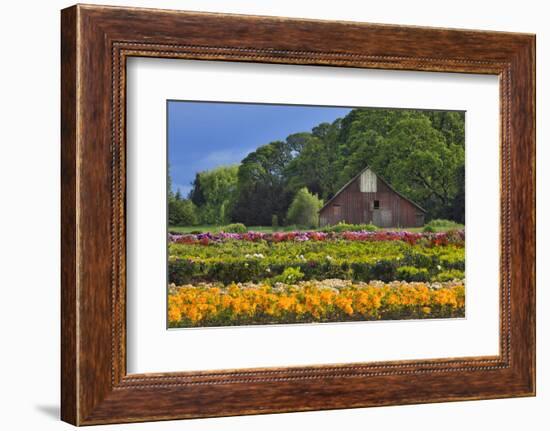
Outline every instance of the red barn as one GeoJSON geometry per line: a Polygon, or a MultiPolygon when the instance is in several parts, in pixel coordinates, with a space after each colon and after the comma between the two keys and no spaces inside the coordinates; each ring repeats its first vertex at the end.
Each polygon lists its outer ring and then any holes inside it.
{"type": "Polygon", "coordinates": [[[340,189],[321,209],[319,213],[321,226],[332,225],[342,222],[353,224],[364,224],[371,223],[379,227],[419,227],[423,226],[426,211],[416,203],[396,191],[383,179],[374,173],[370,168],[366,167],[340,189]]]}

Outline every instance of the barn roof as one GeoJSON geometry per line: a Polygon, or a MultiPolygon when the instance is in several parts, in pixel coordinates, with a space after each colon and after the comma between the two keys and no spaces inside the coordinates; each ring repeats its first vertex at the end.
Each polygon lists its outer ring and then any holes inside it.
{"type": "MultiPolygon", "coordinates": [[[[323,211],[332,201],[352,183],[364,172],[368,169],[370,169],[368,165],[356,175],[341,187],[321,208],[319,212],[323,211]]],[[[371,170],[376,176],[378,178],[392,191],[399,196],[412,204],[424,213],[428,212],[418,204],[397,191],[383,178],[381,177],[375,172],[371,168],[371,170]]]]}

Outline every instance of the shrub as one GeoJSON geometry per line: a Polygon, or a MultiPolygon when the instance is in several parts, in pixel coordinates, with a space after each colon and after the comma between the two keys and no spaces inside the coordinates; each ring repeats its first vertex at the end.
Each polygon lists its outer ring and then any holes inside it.
{"type": "Polygon", "coordinates": [[[287,217],[287,222],[290,224],[294,224],[310,228],[314,228],[318,226],[319,222],[318,212],[322,206],[322,201],[315,195],[310,193],[307,188],[304,187],[297,192],[288,210],[287,217]]]}
{"type": "Polygon", "coordinates": [[[325,232],[334,232],[338,233],[345,232],[368,231],[376,231],[377,227],[372,224],[351,224],[340,222],[338,224],[331,226],[326,227],[322,229],[325,232]]]}
{"type": "MultiPolygon", "coordinates": [[[[447,281],[464,279],[464,271],[443,264],[435,263],[427,267],[417,267],[404,264],[404,260],[397,258],[373,261],[354,261],[356,262],[316,260],[286,262],[282,261],[272,261],[267,257],[262,259],[250,257],[243,259],[217,260],[199,260],[174,258],[169,261],[169,281],[180,285],[204,281],[229,283],[234,282],[290,282],[302,280],[344,279],[367,282],[374,280],[389,282],[393,280],[416,281],[447,281]]],[[[457,266],[464,264],[457,262],[457,266]]]]}
{"type": "Polygon", "coordinates": [[[305,275],[301,272],[300,268],[289,267],[284,269],[284,271],[279,275],[273,278],[273,282],[279,282],[292,284],[297,282],[303,279],[305,275]]]}
{"type": "Polygon", "coordinates": [[[463,226],[459,224],[454,221],[445,219],[434,219],[430,221],[427,224],[435,228],[439,227],[440,228],[458,228],[463,226]]]}
{"type": "Polygon", "coordinates": [[[410,266],[402,266],[397,269],[397,279],[405,281],[424,281],[429,279],[429,274],[427,268],[418,268],[410,266]]]}
{"type": "Polygon", "coordinates": [[[406,250],[404,255],[403,262],[404,266],[410,266],[418,268],[434,268],[438,263],[438,256],[434,255],[431,255],[414,250],[406,250]]]}
{"type": "Polygon", "coordinates": [[[378,229],[376,225],[372,224],[360,224],[362,225],[357,225],[359,226],[361,231],[375,231],[378,229]]]}
{"type": "Polygon", "coordinates": [[[395,279],[396,273],[396,268],[397,264],[396,260],[384,259],[379,259],[376,263],[372,265],[371,272],[371,280],[380,280],[386,282],[388,282],[395,279]]]}
{"type": "Polygon", "coordinates": [[[444,271],[440,273],[434,277],[433,281],[441,282],[445,282],[455,280],[463,280],[465,275],[464,272],[459,270],[453,269],[454,270],[444,271]]]}
{"type": "Polygon", "coordinates": [[[222,231],[229,233],[245,233],[247,232],[247,228],[244,224],[240,223],[234,223],[223,227],[222,231]]]}
{"type": "Polygon", "coordinates": [[[433,219],[427,223],[424,227],[424,232],[435,232],[439,230],[462,229],[463,225],[459,224],[454,221],[445,219],[433,219]]]}
{"type": "MultiPolygon", "coordinates": [[[[210,234],[203,234],[199,240],[182,235],[182,239],[190,239],[194,242],[173,242],[169,244],[169,281],[178,284],[202,282],[273,282],[273,278],[284,275],[274,281],[284,280],[293,271],[298,270],[302,280],[344,279],[368,282],[372,280],[389,281],[399,279],[414,281],[433,281],[463,279],[464,269],[464,248],[452,244],[436,246],[411,245],[403,241],[351,241],[339,239],[278,241],[272,240],[265,240],[263,236],[253,233],[260,239],[241,241],[233,239],[224,241],[220,241],[210,234]],[[208,241],[208,246],[203,244],[204,239],[208,241]],[[291,272],[284,273],[289,267],[291,272]]],[[[280,236],[290,235],[300,237],[297,232],[276,234],[280,236]]],[[[323,234],[331,237],[335,234],[323,234]]]]}

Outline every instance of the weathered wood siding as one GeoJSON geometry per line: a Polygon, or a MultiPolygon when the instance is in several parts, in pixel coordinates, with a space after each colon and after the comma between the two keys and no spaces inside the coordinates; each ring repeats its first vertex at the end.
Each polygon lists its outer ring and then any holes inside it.
{"type": "Polygon", "coordinates": [[[320,226],[332,225],[341,222],[356,224],[372,223],[380,227],[418,227],[424,225],[424,212],[412,203],[395,192],[382,180],[368,169],[346,186],[320,213],[320,226]],[[378,201],[378,208],[375,208],[375,201],[378,201]]]}

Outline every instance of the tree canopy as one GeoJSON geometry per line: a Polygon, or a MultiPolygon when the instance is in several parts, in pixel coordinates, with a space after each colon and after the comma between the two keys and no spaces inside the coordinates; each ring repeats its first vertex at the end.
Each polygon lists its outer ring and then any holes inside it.
{"type": "Polygon", "coordinates": [[[235,165],[231,166],[221,166],[211,170],[197,173],[193,185],[189,198],[198,208],[201,223],[206,224],[224,224],[229,222],[237,194],[237,187],[239,167],[235,165]]]}
{"type": "Polygon", "coordinates": [[[463,112],[368,108],[353,109],[343,118],[330,123],[321,123],[310,131],[292,134],[283,141],[276,141],[261,145],[242,160],[239,166],[225,166],[197,174],[189,197],[197,209],[200,223],[217,224],[231,221],[244,223],[250,226],[271,224],[274,217],[281,223],[289,224],[289,209],[292,203],[303,190],[325,201],[329,199],[347,182],[367,166],[387,181],[398,191],[416,202],[427,210],[427,219],[445,218],[464,223],[465,116],[463,112]]]}

